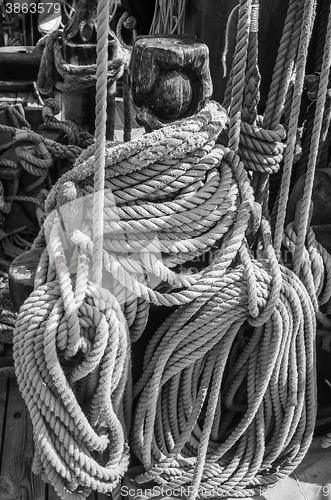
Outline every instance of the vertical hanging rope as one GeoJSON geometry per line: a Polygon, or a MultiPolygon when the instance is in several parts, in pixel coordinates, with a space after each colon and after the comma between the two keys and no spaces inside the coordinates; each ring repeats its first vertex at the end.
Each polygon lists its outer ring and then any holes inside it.
{"type": "Polygon", "coordinates": [[[257,108],[260,96],[259,91],[260,79],[260,75],[258,67],[258,41],[259,19],[259,5],[258,0],[253,0],[252,4],[250,28],[247,59],[247,68],[245,80],[243,109],[242,114],[242,119],[246,122],[252,125],[255,121],[257,117],[257,108]]]}
{"type": "Polygon", "coordinates": [[[230,110],[230,116],[228,147],[236,152],[239,146],[240,136],[240,129],[245,77],[247,56],[251,15],[251,0],[241,0],[239,10],[239,18],[237,35],[236,40],[236,48],[234,56],[233,69],[232,88],[230,110]]]}
{"type": "Polygon", "coordinates": [[[330,68],[331,66],[331,7],[330,7],[325,45],[320,78],[318,94],[311,141],[310,148],[310,152],[308,162],[303,196],[302,200],[299,220],[298,237],[297,245],[294,257],[294,272],[298,273],[300,268],[304,247],[307,231],[310,207],[311,203],[314,178],[317,160],[325,106],[328,88],[330,68]]]}
{"type": "Polygon", "coordinates": [[[107,74],[108,52],[109,16],[109,4],[108,0],[99,0],[97,14],[98,18],[97,33],[97,69],[96,74],[97,78],[96,87],[96,107],[95,130],[96,143],[95,148],[94,200],[93,213],[93,237],[94,249],[92,257],[92,278],[95,284],[101,284],[102,276],[103,227],[104,191],[105,167],[106,126],[107,116],[107,74]]]}
{"type": "Polygon", "coordinates": [[[307,61],[308,49],[313,27],[316,5],[316,1],[309,0],[305,0],[304,9],[304,13],[301,28],[301,33],[298,54],[295,82],[293,92],[293,97],[289,122],[289,127],[287,145],[284,157],[284,166],[280,190],[274,236],[274,246],[277,257],[280,257],[281,246],[283,235],[284,225],[291,178],[293,160],[296,142],[298,122],[300,110],[302,92],[304,81],[306,61],[307,61]]]}
{"type": "Polygon", "coordinates": [[[298,51],[299,38],[301,33],[302,19],[303,0],[290,0],[286,18],[278,52],[271,85],[267,100],[264,118],[264,127],[273,129],[279,124],[288,88],[292,78],[292,74],[298,51]]]}

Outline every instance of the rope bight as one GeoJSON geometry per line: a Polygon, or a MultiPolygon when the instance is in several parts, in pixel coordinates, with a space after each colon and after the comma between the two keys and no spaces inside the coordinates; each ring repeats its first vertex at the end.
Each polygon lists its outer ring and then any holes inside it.
{"type": "MultiPolygon", "coordinates": [[[[147,486],[153,482],[193,499],[208,495],[243,497],[257,495],[297,468],[307,451],[313,436],[316,412],[315,340],[317,301],[330,296],[330,260],[314,240],[311,230],[307,232],[308,249],[300,250],[300,277],[279,261],[281,253],[274,249],[264,196],[270,173],[278,171],[283,155],[284,129],[279,122],[286,105],[296,109],[296,97],[290,84],[295,60],[306,55],[302,36],[295,51],[299,23],[309,38],[316,4],[310,0],[290,0],[287,19],[296,20],[285,27],[265,116],[257,116],[258,84],[256,41],[257,1],[240,0],[237,45],[225,101],[230,117],[218,103],[210,102],[197,114],[123,144],[100,146],[102,159],[89,148],[51,190],[45,204],[46,216],[43,231],[47,243],[36,275],[35,288],[20,310],[14,336],[14,360],[19,386],[31,414],[36,446],[34,470],[44,474],[63,500],[85,499],[92,490],[114,493],[128,465],[127,438],[145,470],[134,478],[137,486],[146,489],[147,498],[157,492],[147,486]],[[175,309],[157,330],[146,348],[141,377],[133,389],[135,403],[133,412],[130,372],[130,343],[139,339],[147,322],[150,304],[167,306],[175,309]],[[184,266],[198,259],[209,263],[204,269],[188,275],[184,266]],[[95,233],[96,211],[95,197],[103,185],[105,190],[99,201],[104,221],[98,218],[99,229],[95,233]],[[315,275],[322,260],[327,271],[323,280],[315,275]],[[95,162],[106,165],[98,180],[95,176],[95,162]],[[90,260],[97,263],[98,272],[91,277],[90,260]],[[106,288],[100,285],[100,271],[103,264],[106,288]],[[283,69],[287,75],[285,84],[279,76],[283,69]],[[102,245],[97,237],[104,230],[102,245]],[[245,82],[252,87],[244,93],[245,82]],[[285,62],[287,51],[292,60],[285,62]]],[[[292,233],[283,240],[292,250],[300,239],[292,233]]],[[[296,220],[301,232],[306,230],[306,212],[296,220]]],[[[282,210],[283,195],[277,209],[282,210]]]]}

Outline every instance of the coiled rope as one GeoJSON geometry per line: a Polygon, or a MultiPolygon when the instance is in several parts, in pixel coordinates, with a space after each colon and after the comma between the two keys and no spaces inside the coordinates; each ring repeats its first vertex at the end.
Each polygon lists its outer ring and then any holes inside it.
{"type": "MultiPolygon", "coordinates": [[[[62,498],[86,498],[91,488],[104,493],[112,490],[127,466],[126,449],[120,446],[121,424],[125,436],[129,427],[130,403],[130,390],[122,402],[122,396],[129,368],[127,324],[119,305],[119,297],[88,281],[87,253],[79,245],[70,264],[66,263],[61,236],[60,213],[50,211],[53,195],[60,205],[69,200],[60,199],[64,188],[69,184],[68,179],[80,176],[83,180],[81,190],[89,179],[93,190],[94,157],[90,157],[63,176],[47,198],[49,220],[45,222],[45,232],[48,243],[36,277],[35,290],[21,308],[14,336],[14,356],[19,385],[31,414],[37,443],[35,470],[43,472],[62,498]],[[107,449],[109,464],[102,467],[93,454],[107,449]],[[67,368],[63,355],[70,358],[71,367],[67,368]],[[66,443],[72,443],[74,452],[67,451],[66,443]],[[72,285],[70,277],[73,273],[77,277],[72,285]],[[39,397],[39,388],[43,387],[42,398],[39,397]],[[112,412],[119,412],[119,422],[112,412]],[[107,440],[107,423],[110,429],[107,440]],[[82,471],[77,473],[78,464],[82,471]]],[[[183,181],[197,183],[189,169],[200,161],[201,179],[215,164],[215,158],[204,164],[202,158],[206,156],[225,121],[225,115],[216,104],[211,104],[199,115],[130,143],[120,144],[105,152],[122,160],[107,168],[105,184],[127,178],[128,188],[122,196],[133,195],[134,164],[141,171],[146,159],[155,170],[156,176],[150,182],[157,183],[157,171],[163,166],[170,176],[176,155],[179,167],[174,169],[173,186],[163,178],[164,190],[177,190],[183,181]],[[185,163],[190,151],[194,152],[198,145],[198,156],[185,163]],[[126,160],[126,153],[131,147],[131,153],[126,160]]],[[[204,202],[210,213],[217,204],[231,212],[231,200],[221,202],[221,192],[214,194],[220,182],[215,173],[201,194],[200,204],[211,197],[210,203],[204,202]]],[[[124,314],[145,319],[146,301],[129,292],[130,301],[124,309],[124,314]],[[132,312],[132,297],[138,301],[132,312]]],[[[215,241],[221,231],[213,218],[208,224],[216,228],[199,241],[200,252],[207,247],[208,241],[215,241]]],[[[168,301],[190,301],[190,297],[175,296],[168,301]]],[[[181,205],[189,212],[190,201],[185,202],[185,193],[181,205]]],[[[93,201],[87,216],[93,220],[93,201]]],[[[232,204],[236,199],[236,189],[232,193],[232,204]]],[[[147,184],[147,191],[155,193],[147,184]]]]}
{"type": "MultiPolygon", "coordinates": [[[[90,151],[53,188],[47,200],[44,231],[48,244],[37,274],[35,290],[21,309],[14,339],[15,368],[36,429],[37,454],[35,464],[44,471],[62,498],[86,498],[91,488],[103,492],[113,491],[127,464],[123,441],[129,428],[130,391],[125,382],[129,372],[128,326],[134,339],[138,338],[146,323],[149,303],[178,307],[156,332],[146,349],[143,374],[134,389],[136,400],[131,437],[132,447],[146,471],[135,478],[139,486],[153,481],[174,490],[181,486],[189,498],[202,497],[205,491],[240,497],[257,494],[295,469],[308,450],[314,429],[316,411],[315,362],[315,309],[307,289],[295,274],[278,263],[272,244],[270,226],[256,203],[240,150],[240,127],[246,74],[243,70],[239,76],[232,72],[234,86],[231,95],[228,146],[214,145],[226,122],[223,110],[215,103],[208,103],[200,113],[131,142],[106,149],[104,180],[93,178],[95,158],[90,151]],[[96,220],[93,198],[96,184],[112,190],[104,199],[104,224],[110,235],[101,245],[91,227],[96,220]],[[177,272],[182,264],[214,250],[217,255],[207,268],[190,276],[177,272]],[[111,276],[111,293],[90,281],[87,261],[91,254],[99,274],[102,263],[111,276]],[[73,200],[87,204],[67,220],[60,197],[66,189],[74,191],[73,200]],[[75,242],[71,260],[67,263],[61,238],[65,230],[67,235],[66,245],[75,242]],[[109,462],[101,466],[93,454],[106,448],[109,462]],[[144,277],[150,272],[162,283],[155,290],[144,277]],[[132,256],[142,254],[137,265],[132,256]],[[144,253],[145,241],[151,246],[144,253]],[[71,358],[67,368],[65,357],[71,358]],[[70,274],[76,275],[72,284],[70,274]]],[[[246,34],[239,44],[235,62],[247,61],[252,5],[251,0],[241,0],[239,31],[246,34]]],[[[310,12],[307,0],[304,12],[310,12]]]]}
{"type": "MultiPolygon", "coordinates": [[[[48,245],[42,256],[40,267],[37,271],[35,290],[21,308],[14,334],[14,355],[15,369],[20,389],[31,416],[35,446],[33,469],[51,483],[57,493],[63,500],[87,498],[92,489],[106,494],[115,490],[128,465],[128,447],[127,443],[131,414],[130,379],[130,358],[128,329],[117,299],[102,286],[103,204],[105,150],[109,5],[107,0],[100,0],[98,5],[97,59],[96,108],[96,143],[95,147],[96,165],[94,175],[95,192],[93,200],[93,228],[92,283],[89,279],[89,257],[79,248],[68,265],[62,239],[62,221],[59,214],[55,213],[45,226],[45,234],[48,245]]],[[[58,207],[74,198],[74,191],[66,190],[58,198],[58,207]]]]}
{"type": "MultiPolygon", "coordinates": [[[[239,497],[255,495],[292,471],[301,461],[308,449],[314,428],[316,409],[315,364],[314,343],[315,331],[314,308],[308,293],[295,274],[278,264],[272,245],[269,225],[262,216],[259,241],[263,248],[257,252],[258,261],[251,257],[245,238],[245,230],[236,232],[240,218],[240,208],[232,235],[226,238],[221,248],[220,263],[206,270],[202,277],[207,282],[205,288],[200,287],[201,295],[189,304],[182,306],[162,324],[146,349],[143,375],[134,390],[137,400],[133,421],[132,446],[146,471],[135,478],[139,486],[151,481],[177,491],[190,498],[209,496],[234,496],[239,497]],[[270,356],[271,339],[277,343],[278,333],[282,339],[270,356]],[[230,267],[228,260],[230,249],[233,250],[230,267]]],[[[249,45],[249,28],[252,3],[244,0],[240,2],[237,44],[233,68],[237,67],[241,70],[231,72],[230,126],[228,140],[232,171],[242,164],[235,152],[239,147],[246,59],[249,45]]],[[[243,191],[239,191],[242,203],[248,200],[243,191]]],[[[145,495],[153,497],[153,489],[148,488],[145,495]]]]}
{"type": "MultiPolygon", "coordinates": [[[[326,250],[316,242],[313,230],[309,227],[312,207],[311,203],[315,171],[318,160],[319,146],[323,132],[324,115],[328,93],[329,77],[331,62],[331,9],[329,5],[328,21],[317,98],[311,134],[311,139],[303,195],[297,206],[295,220],[286,228],[285,237],[283,241],[286,248],[291,252],[293,260],[293,268],[305,285],[313,301],[317,321],[327,326],[326,334],[330,326],[329,319],[319,311],[319,307],[327,302],[331,296],[330,256],[326,250]]],[[[331,434],[329,433],[320,441],[323,448],[331,445],[331,434]]],[[[292,173],[287,171],[287,177],[292,173]]]]}

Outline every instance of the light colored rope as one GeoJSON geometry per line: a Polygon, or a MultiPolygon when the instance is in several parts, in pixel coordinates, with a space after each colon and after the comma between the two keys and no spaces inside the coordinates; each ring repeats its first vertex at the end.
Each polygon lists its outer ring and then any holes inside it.
{"type": "Polygon", "coordinates": [[[296,252],[294,256],[294,271],[297,272],[300,266],[304,246],[307,232],[310,207],[312,196],[313,186],[316,164],[318,156],[321,131],[326,100],[327,96],[331,63],[331,11],[330,9],[325,44],[320,79],[319,88],[316,105],[309,156],[301,207],[300,219],[298,230],[298,242],[296,252]]]}
{"type": "Polygon", "coordinates": [[[108,0],[99,0],[98,5],[97,55],[97,66],[96,101],[95,106],[96,110],[95,127],[95,135],[96,139],[95,150],[95,159],[96,163],[94,177],[94,190],[95,192],[93,206],[93,240],[94,246],[92,266],[93,268],[93,280],[96,284],[100,285],[102,281],[102,258],[104,223],[103,219],[104,197],[105,161],[106,132],[107,112],[107,76],[108,54],[109,16],[109,4],[108,0]]]}
{"type": "Polygon", "coordinates": [[[284,158],[284,164],[277,211],[277,216],[274,233],[274,246],[277,256],[280,257],[280,251],[283,234],[287,203],[289,192],[293,158],[295,147],[302,92],[304,80],[305,70],[309,44],[312,32],[316,3],[306,0],[304,6],[304,11],[301,29],[296,75],[293,93],[293,97],[289,122],[289,128],[286,148],[284,158]]]}

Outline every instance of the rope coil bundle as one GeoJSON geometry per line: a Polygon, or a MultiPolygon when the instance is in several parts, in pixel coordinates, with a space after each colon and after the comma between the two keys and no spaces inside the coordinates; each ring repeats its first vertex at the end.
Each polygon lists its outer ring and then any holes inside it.
{"type": "MultiPolygon", "coordinates": [[[[115,408],[124,389],[129,366],[127,327],[116,296],[90,283],[86,251],[78,246],[69,264],[67,264],[61,239],[61,221],[58,213],[51,210],[53,197],[63,204],[61,186],[67,188],[69,179],[79,175],[81,180],[91,180],[94,158],[88,158],[84,163],[63,176],[48,197],[47,206],[49,217],[45,222],[45,234],[48,244],[36,276],[35,290],[21,308],[14,335],[14,357],[19,386],[31,414],[36,442],[36,471],[42,470],[62,498],[86,498],[91,488],[103,492],[112,491],[115,483],[114,475],[118,479],[127,465],[126,455],[117,449],[113,452],[114,446],[110,437],[107,448],[111,455],[109,469],[113,471],[111,479],[107,466],[97,466],[91,448],[99,452],[100,445],[96,448],[97,439],[102,440],[104,449],[108,441],[95,435],[104,434],[106,423],[113,432],[115,427],[111,407],[120,413],[119,419],[124,429],[128,429],[128,411],[130,398],[124,398],[123,409],[115,408]],[[65,443],[71,442],[77,451],[73,456],[66,450],[65,443]],[[65,360],[68,356],[75,363],[72,369],[66,368],[65,360]],[[85,465],[79,474],[75,463],[85,465]],[[105,398],[107,391],[114,394],[110,404],[109,397],[105,398]],[[70,277],[71,273],[77,274],[72,285],[70,277]],[[39,390],[42,386],[44,396],[40,399],[39,390]],[[83,491],[75,490],[78,484],[82,485],[83,491]],[[90,408],[86,413],[79,407],[90,408]],[[98,364],[100,372],[93,373],[98,364]],[[116,361],[113,371],[109,367],[116,361]],[[82,437],[82,425],[86,431],[82,437]],[[47,438],[39,438],[43,432],[47,438]]],[[[192,165],[184,160],[193,154],[197,145],[199,154],[192,163],[194,168],[199,159],[203,177],[207,169],[212,171],[215,160],[204,164],[201,160],[209,151],[226,119],[226,115],[214,102],[196,116],[128,144],[120,144],[109,150],[113,163],[112,168],[107,168],[105,176],[115,183],[123,179],[125,170],[129,185],[128,192],[133,191],[133,179],[147,158],[157,171],[161,167],[169,173],[177,153],[179,167],[174,177],[173,188],[176,192],[182,183],[181,175],[193,184],[194,178],[186,173],[192,165]],[[124,159],[129,148],[133,148],[130,160],[124,159]],[[167,141],[155,143],[155,138],[166,137],[167,141]],[[151,145],[146,151],[146,142],[151,145]],[[123,159],[115,163],[114,158],[123,159]]],[[[207,185],[205,196],[213,197],[216,185],[210,181],[207,185]]],[[[179,298],[173,297],[164,300],[176,302],[192,300],[188,297],[179,298]]],[[[138,296],[136,311],[138,318],[142,308],[138,296]]],[[[217,203],[222,206],[221,199],[214,196],[212,207],[217,203]]],[[[217,233],[206,238],[205,247],[209,239],[216,240],[217,233]]],[[[125,306],[124,313],[128,316],[132,308],[125,306]]],[[[231,202],[222,204],[231,211],[231,202]]],[[[230,200],[233,204],[236,200],[236,191],[230,200]]],[[[84,190],[84,181],[80,189],[84,190]]]]}
{"type": "MultiPolygon", "coordinates": [[[[133,449],[148,471],[136,481],[155,480],[170,487],[207,487],[220,487],[223,494],[248,495],[290,473],[305,455],[311,439],[315,410],[313,308],[305,288],[291,272],[278,266],[273,253],[267,223],[262,219],[264,249],[258,262],[251,257],[244,237],[255,210],[254,198],[244,166],[235,152],[214,143],[226,121],[226,115],[216,103],[210,103],[199,114],[125,144],[119,144],[106,150],[105,187],[111,187],[117,207],[105,197],[105,220],[112,237],[105,238],[103,256],[105,268],[112,273],[114,299],[120,315],[120,302],[134,341],[138,338],[145,326],[149,303],[181,306],[159,329],[146,351],[145,371],[134,392],[140,397],[135,411],[132,439],[133,449]],[[151,270],[163,281],[168,282],[168,292],[153,290],[133,277],[132,261],[123,248],[129,244],[132,252],[142,251],[141,238],[153,243],[156,232],[163,262],[144,260],[145,272],[151,270]],[[219,248],[217,259],[203,272],[190,276],[174,273],[173,268],[213,248],[219,248]],[[299,387],[293,380],[293,359],[304,367],[299,387]],[[182,415],[172,414],[176,397],[180,401],[185,386],[182,415]],[[235,456],[239,451],[240,457],[249,456],[254,466],[249,472],[235,456]],[[164,404],[168,405],[171,415],[164,409],[165,419],[161,426],[155,410],[164,404]],[[269,350],[272,337],[273,363],[265,363],[261,351],[269,350]],[[237,358],[238,371],[227,373],[227,360],[230,353],[232,361],[237,358]],[[224,409],[219,388],[222,382],[228,384],[228,394],[224,409]],[[259,419],[266,445],[261,436],[253,446],[257,426],[255,417],[259,419]],[[280,401],[285,410],[274,414],[275,401],[280,401]],[[263,365],[243,362],[257,357],[263,365]],[[170,428],[173,434],[170,442],[164,440],[170,428]],[[187,381],[193,376],[191,390],[186,391],[187,381]],[[156,453],[154,442],[165,444],[156,453]],[[239,406],[242,417],[238,424],[238,412],[232,411],[239,406]],[[206,400],[209,386],[214,394],[206,400]],[[163,385],[163,369],[167,375],[163,385]],[[245,338],[247,328],[253,328],[245,338]],[[166,395],[163,403],[163,386],[166,395]]],[[[15,364],[21,389],[32,414],[38,398],[28,378],[31,371],[36,383],[41,374],[49,385],[52,368],[41,362],[36,375],[23,362],[31,348],[29,318],[33,319],[32,306],[47,313],[32,334],[39,348],[45,324],[53,331],[52,360],[62,351],[71,356],[83,348],[83,361],[61,378],[65,387],[77,380],[76,400],[57,391],[56,398],[73,416],[80,412],[78,404],[87,405],[95,358],[99,361],[103,370],[102,358],[91,356],[99,349],[97,329],[86,331],[83,326],[90,323],[85,303],[89,303],[89,284],[78,293],[79,272],[76,279],[76,292],[72,292],[63,278],[63,251],[59,264],[56,250],[61,245],[53,234],[60,230],[59,218],[54,209],[63,189],[73,182],[86,198],[82,231],[67,228],[69,237],[78,245],[69,268],[76,269],[80,254],[85,257],[94,252],[91,237],[92,209],[88,194],[92,192],[94,156],[79,163],[59,180],[47,199],[46,208],[50,219],[45,224],[49,255],[55,262],[47,267],[47,249],[34,291],[21,310],[14,341],[15,364]],[[76,321],[64,311],[77,300],[80,296],[79,320],[81,329],[74,326],[76,321]],[[58,319],[56,326],[50,326],[53,315],[58,319]]],[[[54,466],[42,444],[43,469],[52,483],[64,491],[62,471],[54,466]]],[[[106,486],[80,476],[74,480],[87,487],[92,484],[99,491],[106,491],[106,486]]],[[[61,458],[66,463],[56,430],[51,437],[61,458]]],[[[43,340],[45,355],[49,341],[43,340]]],[[[58,370],[65,365],[57,360],[58,370]]],[[[94,384],[103,384],[102,377],[94,384]]]]}
{"type": "MultiPolygon", "coordinates": [[[[11,212],[13,202],[30,202],[36,205],[41,213],[42,211],[40,196],[36,191],[45,181],[48,188],[51,187],[50,169],[54,166],[54,160],[59,158],[68,160],[72,162],[88,147],[94,148],[94,137],[87,132],[82,132],[70,121],[63,122],[56,119],[54,115],[59,112],[59,106],[55,99],[47,99],[44,104],[43,113],[44,127],[63,131],[67,136],[68,144],[62,144],[47,138],[31,129],[31,125],[26,120],[23,107],[21,113],[13,106],[1,104],[1,108],[7,111],[11,120],[15,126],[0,125],[0,131],[12,134],[12,138],[2,145],[0,149],[6,149],[18,143],[15,152],[21,162],[4,159],[0,160],[0,211],[4,222],[5,216],[11,212]],[[23,169],[33,175],[36,179],[22,185],[20,179],[23,169]],[[5,188],[1,179],[7,180],[5,188]],[[25,146],[19,145],[22,141],[26,142],[25,146]],[[12,181],[9,186],[8,180],[12,181]]],[[[31,246],[33,238],[38,230],[31,232],[31,228],[23,226],[12,232],[2,232],[0,239],[5,254],[12,259],[16,257],[31,246]]],[[[9,266],[9,262],[2,260],[3,265],[9,266]]]]}
{"type": "MultiPolygon", "coordinates": [[[[127,439],[131,416],[130,387],[130,360],[128,330],[117,300],[101,286],[102,270],[100,259],[102,255],[104,160],[106,117],[107,71],[107,52],[109,5],[107,0],[98,3],[98,18],[101,27],[97,34],[96,135],[94,181],[95,185],[93,223],[93,241],[95,248],[92,256],[93,282],[89,281],[89,260],[85,252],[77,249],[68,266],[62,239],[62,221],[56,213],[45,224],[45,235],[49,243],[43,254],[40,268],[36,274],[36,290],[21,307],[14,335],[14,353],[15,369],[20,389],[31,414],[35,442],[34,471],[43,475],[62,499],[85,499],[94,489],[105,494],[115,490],[128,465],[128,452],[127,439]]],[[[58,205],[68,201],[73,193],[68,189],[59,194],[58,205]]]]}

